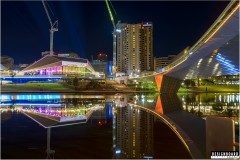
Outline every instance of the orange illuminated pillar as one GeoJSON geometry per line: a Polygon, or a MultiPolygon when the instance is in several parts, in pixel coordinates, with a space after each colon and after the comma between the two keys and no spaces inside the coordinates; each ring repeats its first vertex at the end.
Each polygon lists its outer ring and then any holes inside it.
{"type": "Polygon", "coordinates": [[[160,75],[156,75],[155,78],[156,84],[159,92],[160,92],[162,84],[163,78],[163,74],[158,74],[160,75]]]}

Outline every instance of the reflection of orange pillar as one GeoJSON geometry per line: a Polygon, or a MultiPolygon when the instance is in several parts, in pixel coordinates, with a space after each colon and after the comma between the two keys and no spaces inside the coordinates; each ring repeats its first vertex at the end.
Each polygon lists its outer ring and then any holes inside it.
{"type": "Polygon", "coordinates": [[[156,111],[159,113],[164,114],[163,111],[162,101],[161,100],[160,96],[159,94],[156,105],[155,110],[156,111]]]}

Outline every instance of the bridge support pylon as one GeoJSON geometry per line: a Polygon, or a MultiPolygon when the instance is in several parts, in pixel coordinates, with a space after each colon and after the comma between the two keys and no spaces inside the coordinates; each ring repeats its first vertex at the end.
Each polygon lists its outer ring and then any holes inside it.
{"type": "Polygon", "coordinates": [[[156,75],[155,78],[156,84],[159,92],[162,93],[177,93],[181,85],[182,80],[181,80],[171,77],[168,76],[163,74],[158,74],[160,75],[156,75]]]}

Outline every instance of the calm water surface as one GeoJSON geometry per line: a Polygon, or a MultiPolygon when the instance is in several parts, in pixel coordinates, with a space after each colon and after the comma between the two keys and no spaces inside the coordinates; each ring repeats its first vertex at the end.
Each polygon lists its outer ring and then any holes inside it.
{"type": "MultiPolygon", "coordinates": [[[[80,95],[58,94],[3,94],[0,96],[1,104],[1,151],[2,158],[19,158],[23,159],[30,158],[34,159],[39,158],[53,158],[70,159],[85,158],[89,159],[94,158],[181,158],[191,158],[191,154],[179,138],[168,125],[166,125],[158,115],[165,115],[173,119],[184,113],[191,117],[196,117],[204,120],[207,115],[215,115],[225,117],[229,117],[233,119],[237,128],[239,124],[238,118],[239,112],[239,94],[216,94],[201,94],[163,95],[140,94],[138,95],[123,95],[119,94],[113,95],[80,95]],[[142,108],[138,107],[134,105],[144,106],[142,108]]],[[[240,134],[236,131],[236,138],[240,134]]],[[[204,148],[200,148],[204,153],[204,148]]],[[[200,143],[198,145],[205,145],[200,143]]]]}

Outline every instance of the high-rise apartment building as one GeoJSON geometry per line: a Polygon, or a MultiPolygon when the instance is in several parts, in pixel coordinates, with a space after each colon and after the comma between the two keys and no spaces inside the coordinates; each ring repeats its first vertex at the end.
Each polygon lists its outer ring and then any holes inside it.
{"type": "Polygon", "coordinates": [[[175,55],[170,55],[167,57],[154,57],[154,70],[156,70],[160,68],[162,68],[166,66],[171,63],[174,58],[177,56],[175,55]]]}
{"type": "Polygon", "coordinates": [[[152,23],[145,23],[133,24],[121,23],[117,25],[116,33],[117,39],[117,46],[116,44],[117,50],[117,55],[116,59],[117,69],[118,72],[125,72],[128,74],[132,74],[137,73],[142,71],[146,71],[153,70],[153,27],[152,23]]]}

